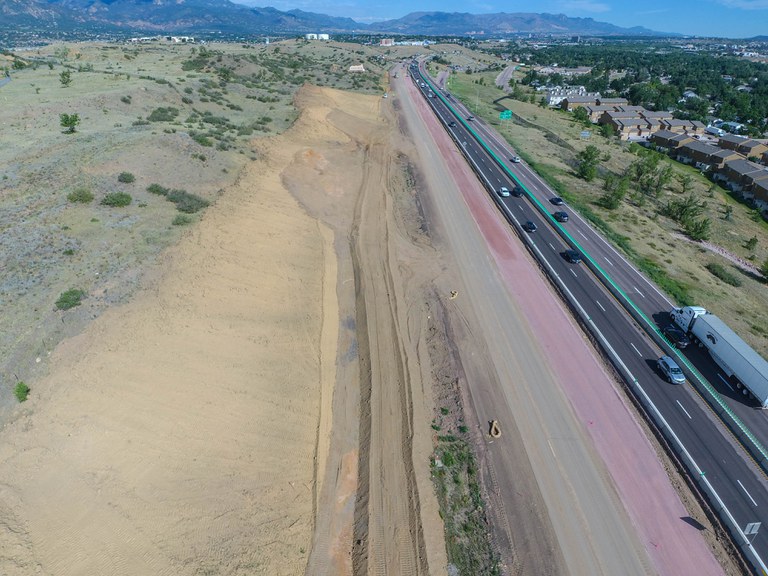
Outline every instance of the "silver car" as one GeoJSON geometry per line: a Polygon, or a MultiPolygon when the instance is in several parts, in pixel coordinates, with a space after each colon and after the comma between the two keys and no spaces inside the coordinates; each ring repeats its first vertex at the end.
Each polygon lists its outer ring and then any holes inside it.
{"type": "Polygon", "coordinates": [[[670,356],[662,356],[657,361],[657,366],[666,379],[673,384],[683,384],[686,382],[686,378],[683,372],[675,361],[670,356]]]}

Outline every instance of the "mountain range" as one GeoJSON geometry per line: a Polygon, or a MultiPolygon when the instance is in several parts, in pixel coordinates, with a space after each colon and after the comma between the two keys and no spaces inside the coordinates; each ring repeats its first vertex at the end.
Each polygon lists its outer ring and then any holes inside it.
{"type": "Polygon", "coordinates": [[[493,37],[526,34],[613,36],[668,35],[640,27],[624,28],[587,18],[572,18],[561,14],[511,13],[482,14],[432,12],[415,12],[398,19],[365,24],[350,19],[296,10],[282,11],[272,8],[249,7],[226,0],[0,0],[0,19],[6,27],[34,28],[51,33],[58,29],[71,32],[81,28],[91,31],[156,32],[184,34],[224,33],[231,34],[282,34],[313,32],[368,32],[386,34],[493,37]]]}

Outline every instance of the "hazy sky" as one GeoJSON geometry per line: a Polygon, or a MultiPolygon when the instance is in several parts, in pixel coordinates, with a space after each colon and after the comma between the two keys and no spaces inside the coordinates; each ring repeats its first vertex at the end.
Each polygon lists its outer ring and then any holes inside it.
{"type": "Polygon", "coordinates": [[[254,6],[271,6],[280,10],[295,9],[351,18],[361,23],[398,18],[415,11],[469,12],[474,14],[504,12],[534,12],[561,13],[573,17],[587,17],[625,27],[640,25],[653,30],[693,35],[740,38],[768,34],[768,0],[552,0],[544,2],[535,0],[423,0],[417,2],[400,0],[232,0],[238,3],[254,6]]]}

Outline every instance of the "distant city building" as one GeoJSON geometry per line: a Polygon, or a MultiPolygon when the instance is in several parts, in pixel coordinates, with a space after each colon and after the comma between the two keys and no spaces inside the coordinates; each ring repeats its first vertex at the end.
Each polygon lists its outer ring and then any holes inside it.
{"type": "Polygon", "coordinates": [[[382,38],[380,41],[379,45],[382,46],[394,46],[395,42],[393,38],[382,38]]]}
{"type": "Polygon", "coordinates": [[[305,34],[305,39],[309,41],[310,40],[322,40],[327,41],[330,39],[329,34],[325,33],[309,33],[305,34]]]}
{"type": "Polygon", "coordinates": [[[365,69],[363,64],[359,64],[357,65],[351,65],[348,70],[350,72],[365,72],[365,69]]]}

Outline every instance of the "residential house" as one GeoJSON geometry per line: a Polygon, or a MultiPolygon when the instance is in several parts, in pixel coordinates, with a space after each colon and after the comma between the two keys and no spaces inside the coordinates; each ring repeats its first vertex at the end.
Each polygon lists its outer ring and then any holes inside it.
{"type": "Polygon", "coordinates": [[[759,158],[766,152],[768,152],[768,145],[760,141],[731,134],[726,134],[719,139],[719,146],[726,149],[734,150],[749,158],[759,158]]]}
{"type": "Polygon", "coordinates": [[[683,145],[695,140],[685,133],[681,134],[662,129],[652,134],[649,141],[658,149],[665,151],[673,152],[683,145]]]}
{"type": "Polygon", "coordinates": [[[726,161],[730,161],[739,159],[744,157],[735,152],[721,149],[720,148],[697,140],[680,145],[676,153],[676,158],[679,162],[693,165],[702,170],[718,170],[722,168],[726,161]]]}
{"type": "Polygon", "coordinates": [[[671,118],[673,119],[664,119],[660,120],[662,127],[662,129],[678,133],[697,134],[703,134],[705,129],[705,125],[699,121],[683,120],[671,118]]]}
{"type": "Polygon", "coordinates": [[[653,119],[658,120],[666,120],[674,118],[672,112],[664,111],[653,111],[643,110],[639,112],[643,117],[649,120],[653,119]]]}
{"type": "Polygon", "coordinates": [[[639,116],[641,113],[646,111],[644,107],[638,105],[620,104],[616,104],[616,110],[623,112],[631,112],[639,116]]]}
{"type": "Polygon", "coordinates": [[[763,164],[768,166],[768,151],[767,151],[762,154],[762,158],[761,160],[762,164],[763,164]]]}
{"type": "Polygon", "coordinates": [[[768,214],[768,180],[760,180],[753,185],[747,196],[751,199],[755,207],[764,214],[768,214]]]}
{"type": "Polygon", "coordinates": [[[734,151],[725,150],[718,148],[715,152],[710,154],[708,161],[709,170],[718,171],[722,169],[726,162],[745,158],[734,151]]]}
{"type": "Polygon", "coordinates": [[[648,123],[645,119],[638,117],[632,117],[630,118],[612,118],[608,124],[611,125],[621,140],[629,140],[643,138],[647,138],[650,134],[650,127],[648,123]]]}
{"type": "Polygon", "coordinates": [[[600,118],[604,112],[610,111],[614,111],[615,107],[611,105],[589,105],[584,107],[585,108],[589,117],[590,121],[594,123],[598,123],[600,118]]]}
{"type": "Polygon", "coordinates": [[[596,104],[596,98],[592,96],[568,96],[562,100],[560,105],[562,109],[568,111],[572,111],[577,108],[596,104]]]}
{"type": "Polygon", "coordinates": [[[605,105],[620,106],[624,106],[629,104],[628,100],[624,98],[602,98],[598,97],[596,104],[601,106],[605,105]]]}
{"type": "Polygon", "coordinates": [[[763,180],[768,178],[768,172],[763,166],[742,158],[726,162],[722,168],[713,177],[714,180],[722,182],[731,190],[735,192],[740,192],[750,189],[756,180],[763,180]]]}

